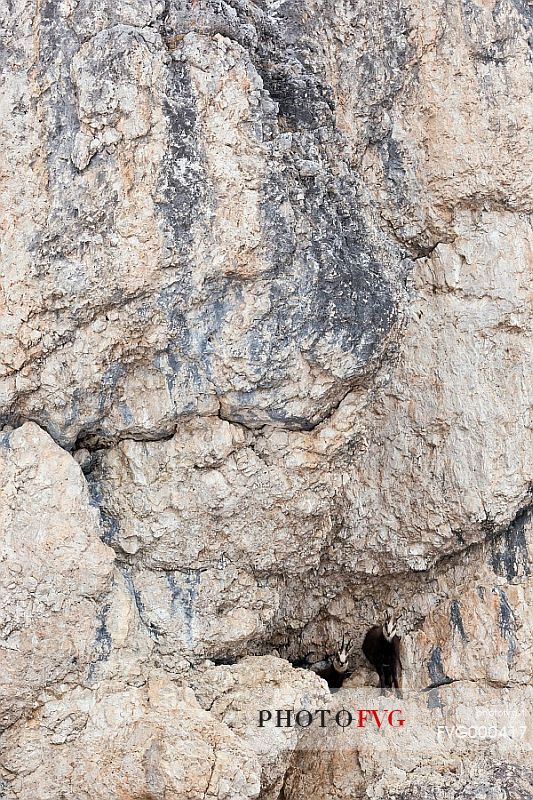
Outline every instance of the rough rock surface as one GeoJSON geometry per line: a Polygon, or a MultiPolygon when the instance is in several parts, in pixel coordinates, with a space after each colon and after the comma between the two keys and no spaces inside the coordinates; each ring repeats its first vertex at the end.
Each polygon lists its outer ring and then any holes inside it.
{"type": "Polygon", "coordinates": [[[7,787],[7,796],[19,799],[40,796],[54,800],[65,797],[118,798],[164,797],[173,800],[196,800],[206,797],[222,800],[241,800],[258,797],[260,785],[260,768],[253,752],[224,725],[200,708],[190,690],[179,690],[169,681],[152,679],[147,687],[106,693],[101,699],[96,692],[80,689],[45,702],[28,726],[16,725],[5,736],[7,751],[1,761],[3,769],[16,776],[7,787]]]}
{"type": "Polygon", "coordinates": [[[101,604],[110,587],[114,553],[99,538],[100,522],[97,510],[90,505],[89,492],[81,471],[70,455],[62,450],[35,423],[28,423],[13,432],[0,434],[0,466],[2,478],[0,513],[0,620],[1,642],[0,699],[0,728],[4,728],[32,707],[40,691],[57,683],[77,684],[88,664],[97,657],[101,627],[101,604]]]}
{"type": "MultiPolygon", "coordinates": [[[[144,800],[259,797],[283,800],[388,797],[398,800],[522,800],[531,796],[533,397],[530,6],[523,0],[257,0],[63,0],[0,2],[2,49],[0,159],[0,797],[144,800]],[[286,659],[307,667],[332,652],[344,630],[358,641],[388,608],[400,611],[406,711],[418,724],[383,739],[371,730],[365,738],[256,727],[259,707],[332,707],[339,702],[312,673],[293,669],[286,659]],[[456,724],[503,701],[522,708],[525,735],[511,744],[435,739],[438,720],[456,724]]],[[[352,703],[362,703],[375,679],[358,648],[352,653],[352,703]]]]}
{"type": "Polygon", "coordinates": [[[292,754],[301,744],[304,731],[296,726],[290,727],[265,726],[258,731],[259,709],[306,709],[312,713],[318,708],[326,708],[329,704],[329,689],[311,670],[294,670],[283,660],[267,656],[244,658],[236,664],[210,667],[191,677],[191,684],[202,707],[208,708],[215,717],[226,724],[256,753],[261,765],[261,797],[267,800],[278,798],[283,785],[292,754]]]}

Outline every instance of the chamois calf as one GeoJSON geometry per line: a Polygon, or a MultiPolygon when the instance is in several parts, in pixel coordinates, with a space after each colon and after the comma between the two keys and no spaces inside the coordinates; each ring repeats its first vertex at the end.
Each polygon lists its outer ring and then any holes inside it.
{"type": "Polygon", "coordinates": [[[394,687],[400,694],[399,681],[401,674],[400,647],[400,640],[396,633],[396,622],[389,615],[383,625],[376,625],[369,629],[364,638],[362,648],[364,655],[378,673],[381,690],[394,687]]]}
{"type": "Polygon", "coordinates": [[[329,658],[325,666],[319,665],[313,669],[320,677],[326,680],[330,688],[335,689],[341,688],[344,680],[352,673],[348,669],[348,658],[351,651],[353,649],[354,643],[349,640],[345,640],[345,635],[343,634],[341,646],[333,658],[329,658]]]}

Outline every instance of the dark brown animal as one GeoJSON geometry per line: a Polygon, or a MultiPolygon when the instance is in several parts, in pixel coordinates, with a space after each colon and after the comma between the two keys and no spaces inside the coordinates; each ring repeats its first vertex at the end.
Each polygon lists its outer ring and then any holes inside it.
{"type": "Polygon", "coordinates": [[[344,681],[351,673],[348,666],[348,657],[355,643],[345,639],[345,635],[343,634],[342,642],[340,647],[335,656],[327,662],[325,666],[315,666],[313,669],[319,676],[327,681],[328,685],[331,689],[336,689],[341,688],[344,681]]]}
{"type": "Polygon", "coordinates": [[[400,639],[396,633],[396,624],[389,615],[384,624],[374,626],[368,630],[364,638],[362,648],[364,655],[378,673],[381,691],[386,688],[392,689],[393,687],[399,692],[399,680],[401,676],[400,639]]]}

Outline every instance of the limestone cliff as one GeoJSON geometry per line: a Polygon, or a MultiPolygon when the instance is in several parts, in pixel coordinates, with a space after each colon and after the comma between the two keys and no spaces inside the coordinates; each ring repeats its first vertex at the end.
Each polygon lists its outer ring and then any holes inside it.
{"type": "Polygon", "coordinates": [[[531,6],[524,0],[4,0],[0,5],[2,47],[0,352],[0,797],[9,800],[185,800],[393,798],[404,800],[523,800],[532,796],[533,684],[531,549],[533,545],[532,119],[531,6]],[[400,614],[406,727],[358,737],[335,729],[257,727],[258,709],[367,707],[375,682],[358,645],[352,654],[352,685],[333,697],[307,665],[332,653],[346,630],[358,641],[389,608],[400,614]],[[485,726],[497,716],[500,736],[456,737],[457,725],[485,726]]]}

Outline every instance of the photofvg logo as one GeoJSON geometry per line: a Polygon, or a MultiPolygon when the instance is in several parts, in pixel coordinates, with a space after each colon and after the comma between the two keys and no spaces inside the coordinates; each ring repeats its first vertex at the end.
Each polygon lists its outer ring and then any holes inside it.
{"type": "Polygon", "coordinates": [[[341,728],[346,728],[352,726],[362,729],[368,726],[375,726],[378,730],[384,728],[401,728],[406,724],[402,709],[358,709],[350,710],[342,708],[334,713],[328,709],[318,709],[314,711],[303,709],[296,711],[289,709],[277,709],[271,710],[265,709],[259,710],[258,727],[263,728],[267,726],[282,728],[291,728],[295,727],[306,728],[312,725],[324,728],[331,722],[341,728]]]}

